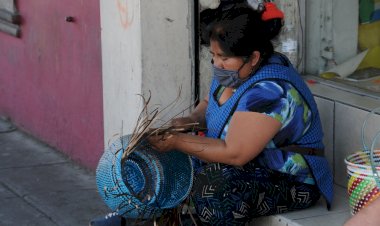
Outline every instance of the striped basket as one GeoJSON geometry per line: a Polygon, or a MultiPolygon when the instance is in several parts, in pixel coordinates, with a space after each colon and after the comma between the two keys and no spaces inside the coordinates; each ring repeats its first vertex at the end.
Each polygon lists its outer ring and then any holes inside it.
{"type": "Polygon", "coordinates": [[[345,160],[347,168],[348,181],[347,188],[351,213],[353,215],[372,202],[380,196],[380,178],[379,180],[380,170],[380,150],[375,150],[375,145],[380,135],[380,132],[378,132],[372,141],[371,147],[368,149],[364,141],[364,132],[367,122],[369,118],[374,112],[380,108],[376,108],[369,113],[364,121],[361,132],[361,137],[363,145],[363,150],[359,151],[348,156],[345,160]]]}
{"type": "MultiPolygon", "coordinates": [[[[376,175],[374,176],[371,164],[371,158],[369,153],[362,151],[360,151],[348,156],[345,160],[347,166],[348,182],[347,190],[349,199],[349,204],[352,215],[356,214],[359,210],[370,203],[374,200],[380,195],[380,191],[377,185],[376,179],[378,176],[376,175]]],[[[380,163],[380,150],[376,150],[374,153],[375,163],[380,163]]],[[[375,170],[380,171],[380,167],[378,165],[375,170]]]]}

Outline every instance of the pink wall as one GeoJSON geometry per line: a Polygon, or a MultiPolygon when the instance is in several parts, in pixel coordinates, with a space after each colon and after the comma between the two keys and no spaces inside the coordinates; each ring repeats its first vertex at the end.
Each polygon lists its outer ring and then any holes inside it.
{"type": "Polygon", "coordinates": [[[59,0],[32,0],[28,1],[18,1],[18,9],[23,19],[21,30],[23,36],[19,39],[0,32],[0,115],[10,117],[13,122],[21,128],[34,136],[64,152],[76,161],[91,169],[95,169],[98,160],[103,151],[103,124],[100,25],[100,18],[99,1],[59,0]],[[65,16],[72,16],[76,19],[74,23],[66,22],[65,16]]]}

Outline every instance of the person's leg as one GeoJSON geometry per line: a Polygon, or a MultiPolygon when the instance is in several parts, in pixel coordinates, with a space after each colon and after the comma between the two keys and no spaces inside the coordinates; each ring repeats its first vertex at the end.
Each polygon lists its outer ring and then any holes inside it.
{"type": "Polygon", "coordinates": [[[355,226],[359,225],[372,226],[378,226],[380,223],[380,198],[377,198],[376,200],[371,203],[367,206],[366,206],[349,219],[344,225],[345,226],[355,226]]]}
{"type": "Polygon", "coordinates": [[[277,172],[252,165],[250,167],[238,168],[222,164],[209,164],[203,168],[201,172],[196,177],[193,188],[192,196],[198,215],[202,221],[211,225],[243,225],[255,217],[270,215],[294,210],[307,208],[312,205],[319,199],[320,195],[316,186],[301,183],[294,180],[294,176],[277,172]]]}

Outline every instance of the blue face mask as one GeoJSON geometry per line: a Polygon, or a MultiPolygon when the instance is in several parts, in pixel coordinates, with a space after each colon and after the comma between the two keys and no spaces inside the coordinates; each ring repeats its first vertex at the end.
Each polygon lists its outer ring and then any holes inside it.
{"type": "Polygon", "coordinates": [[[239,78],[239,73],[240,69],[238,70],[227,70],[219,68],[214,65],[212,65],[213,73],[214,78],[219,81],[219,82],[222,86],[232,88],[236,88],[240,86],[247,79],[243,79],[245,80],[239,78]]]}

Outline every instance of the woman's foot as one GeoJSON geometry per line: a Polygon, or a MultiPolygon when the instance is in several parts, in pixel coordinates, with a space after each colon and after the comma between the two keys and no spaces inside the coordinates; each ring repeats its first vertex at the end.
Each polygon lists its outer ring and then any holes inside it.
{"type": "Polygon", "coordinates": [[[112,212],[106,215],[107,216],[98,217],[92,220],[91,221],[89,225],[90,226],[126,226],[127,224],[126,220],[124,217],[120,216],[115,212],[112,212]]]}

